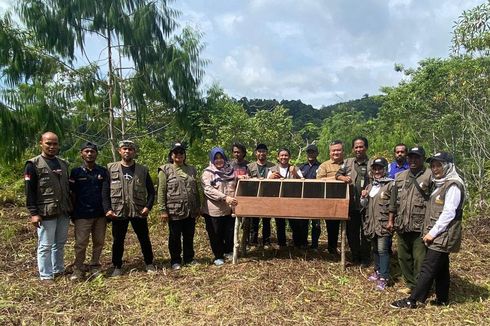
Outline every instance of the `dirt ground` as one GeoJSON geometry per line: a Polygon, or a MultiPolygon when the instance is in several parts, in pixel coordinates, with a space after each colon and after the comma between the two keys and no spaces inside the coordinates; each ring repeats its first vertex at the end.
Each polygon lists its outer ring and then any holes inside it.
{"type": "MultiPolygon", "coordinates": [[[[258,248],[241,257],[237,266],[227,262],[222,268],[210,265],[212,256],[202,219],[198,223],[195,244],[198,265],[183,268],[179,271],[170,271],[167,244],[168,230],[160,222],[152,221],[150,232],[159,273],[151,275],[145,273],[139,247],[133,232],[129,230],[126,245],[124,273],[121,277],[111,278],[110,249],[111,239],[109,226],[102,260],[104,271],[102,275],[77,282],[70,281],[68,275],[57,278],[53,285],[44,285],[38,281],[35,254],[37,237],[34,229],[27,222],[27,214],[23,209],[14,207],[0,209],[0,235],[0,325],[7,325],[212,325],[324,325],[331,322],[341,325],[490,325],[490,219],[475,218],[465,225],[465,234],[462,252],[451,255],[451,303],[446,307],[427,306],[413,310],[396,310],[389,307],[391,301],[404,297],[396,291],[404,286],[395,259],[391,259],[393,285],[383,292],[377,291],[367,279],[372,269],[350,266],[344,272],[340,266],[339,258],[326,252],[325,234],[323,232],[319,253],[288,248],[280,250],[258,248]]],[[[73,260],[73,227],[71,227],[65,258],[68,273],[72,270],[70,264],[73,260]]]]}

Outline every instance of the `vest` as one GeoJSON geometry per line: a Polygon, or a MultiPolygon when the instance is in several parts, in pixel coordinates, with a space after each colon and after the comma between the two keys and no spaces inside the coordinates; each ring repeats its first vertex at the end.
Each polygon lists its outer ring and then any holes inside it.
{"type": "Polygon", "coordinates": [[[421,232],[425,216],[426,206],[426,199],[413,183],[415,181],[426,194],[429,194],[432,182],[431,181],[431,172],[429,169],[425,169],[415,180],[411,176],[410,170],[403,171],[396,175],[395,182],[398,193],[396,200],[397,200],[397,214],[395,218],[395,228],[399,233],[412,232],[421,232]]]}
{"type": "MultiPolygon", "coordinates": [[[[394,182],[389,182],[382,185],[381,186],[377,194],[373,197],[369,197],[369,204],[363,222],[363,231],[367,238],[371,239],[377,236],[389,236],[391,233],[386,228],[388,221],[389,209],[392,187],[394,186],[394,182]]],[[[372,186],[371,184],[365,189],[368,193],[372,190],[372,186]]]]}
{"type": "Polygon", "coordinates": [[[67,216],[72,210],[72,205],[70,197],[69,185],[68,164],[64,159],[56,158],[59,162],[62,171],[60,175],[52,171],[42,156],[39,155],[27,161],[32,163],[36,168],[36,172],[38,177],[37,198],[37,203],[36,203],[40,216],[45,217],[67,216]]]}
{"type": "MultiPolygon", "coordinates": [[[[261,177],[259,174],[259,166],[257,162],[253,162],[248,164],[248,169],[250,177],[256,178],[260,178],[261,177]]],[[[268,161],[267,160],[264,166],[265,172],[263,178],[266,178],[269,171],[272,166],[274,166],[274,164],[268,161]]]]}
{"type": "Polygon", "coordinates": [[[110,191],[111,205],[112,209],[118,218],[137,217],[142,217],[140,213],[142,209],[146,206],[147,202],[146,177],[148,173],[148,168],[139,164],[135,163],[135,169],[133,178],[130,180],[126,180],[123,175],[120,161],[107,164],[110,180],[110,191]]]}
{"type": "MultiPolygon", "coordinates": [[[[271,172],[275,172],[280,173],[280,166],[281,165],[277,164],[273,166],[272,166],[269,171],[271,172]]],[[[295,177],[288,171],[287,175],[285,179],[294,179],[295,177]]],[[[296,172],[299,170],[296,166],[294,168],[296,172]]]]}
{"type": "Polygon", "coordinates": [[[463,213],[462,209],[464,201],[464,187],[458,181],[450,180],[436,190],[431,196],[427,204],[427,209],[423,227],[423,235],[425,236],[435,224],[443,210],[447,191],[451,185],[456,185],[461,191],[461,200],[456,210],[456,214],[453,220],[449,224],[446,230],[439,234],[428,248],[440,252],[455,252],[459,251],[461,245],[462,231],[462,217],[463,213]]]}
{"type": "Polygon", "coordinates": [[[166,164],[159,167],[157,171],[162,171],[166,176],[167,180],[166,185],[167,187],[165,191],[166,197],[166,203],[167,211],[170,217],[177,220],[186,218],[195,213],[198,207],[198,203],[196,199],[198,194],[196,179],[197,172],[195,168],[191,166],[187,166],[190,168],[190,173],[185,178],[178,174],[173,164],[166,164]]]}
{"type": "Polygon", "coordinates": [[[361,191],[368,185],[369,181],[369,172],[371,169],[372,160],[368,159],[366,163],[366,171],[364,183],[359,190],[356,184],[356,180],[358,176],[358,173],[356,169],[356,158],[349,158],[343,161],[345,162],[341,165],[340,169],[344,171],[346,176],[348,175],[352,178],[352,183],[349,187],[350,199],[349,206],[349,210],[355,210],[359,211],[361,208],[360,203],[360,199],[361,191]]]}

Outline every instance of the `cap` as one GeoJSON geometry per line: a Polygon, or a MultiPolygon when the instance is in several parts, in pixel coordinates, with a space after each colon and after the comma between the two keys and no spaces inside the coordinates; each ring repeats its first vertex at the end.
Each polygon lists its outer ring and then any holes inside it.
{"type": "Polygon", "coordinates": [[[385,168],[388,166],[388,162],[387,161],[384,157],[379,157],[381,158],[376,158],[372,163],[372,165],[379,165],[385,168]]]}
{"type": "Polygon", "coordinates": [[[425,151],[422,146],[418,146],[416,147],[410,148],[407,154],[408,155],[414,154],[423,157],[425,157],[425,151]]]}
{"type": "Polygon", "coordinates": [[[259,150],[264,150],[268,151],[268,149],[267,145],[263,144],[264,143],[261,143],[257,144],[257,145],[255,149],[256,151],[259,150]]]}
{"type": "Polygon", "coordinates": [[[435,160],[443,162],[447,162],[452,163],[453,161],[453,156],[450,154],[446,152],[439,152],[430,157],[425,161],[428,163],[430,163],[435,160]]]}
{"type": "Polygon", "coordinates": [[[315,144],[311,144],[307,146],[306,151],[306,152],[310,151],[314,151],[314,152],[318,153],[318,148],[315,144]]]}
{"type": "Polygon", "coordinates": [[[95,150],[97,153],[98,151],[98,149],[96,144],[91,142],[85,142],[81,145],[80,150],[81,151],[82,151],[87,148],[89,148],[95,150]]]}
{"type": "Polygon", "coordinates": [[[179,142],[178,142],[174,144],[173,143],[171,150],[171,152],[176,151],[174,150],[180,149],[184,151],[186,150],[186,149],[185,145],[179,142]]]}
{"type": "Polygon", "coordinates": [[[119,148],[124,147],[136,149],[136,146],[134,142],[130,140],[123,140],[119,142],[118,146],[119,148]]]}

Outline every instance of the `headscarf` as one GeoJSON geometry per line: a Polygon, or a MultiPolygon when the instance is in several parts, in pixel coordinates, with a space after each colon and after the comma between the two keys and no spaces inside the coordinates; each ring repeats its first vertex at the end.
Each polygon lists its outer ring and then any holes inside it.
{"type": "Polygon", "coordinates": [[[465,186],[464,182],[457,172],[455,166],[455,164],[451,162],[439,161],[442,163],[443,169],[443,177],[439,179],[436,179],[432,173],[432,180],[436,186],[437,187],[438,187],[442,186],[445,182],[453,180],[459,182],[463,187],[465,186]]]}
{"type": "Polygon", "coordinates": [[[220,147],[213,147],[209,154],[210,163],[210,167],[204,170],[214,173],[215,177],[213,181],[211,182],[214,187],[218,182],[229,181],[234,179],[234,172],[233,168],[230,164],[225,154],[223,149],[220,147]],[[216,154],[220,154],[223,156],[225,163],[223,167],[219,169],[214,165],[216,154]]]}

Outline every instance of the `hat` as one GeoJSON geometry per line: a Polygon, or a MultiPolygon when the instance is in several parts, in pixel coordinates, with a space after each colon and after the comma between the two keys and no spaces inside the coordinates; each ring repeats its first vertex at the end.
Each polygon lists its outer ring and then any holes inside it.
{"type": "Polygon", "coordinates": [[[171,152],[173,152],[178,149],[180,149],[184,151],[186,150],[186,149],[185,145],[179,142],[178,142],[174,144],[173,143],[171,150],[171,152]]]}
{"type": "Polygon", "coordinates": [[[388,165],[388,163],[386,159],[382,157],[375,159],[372,163],[371,165],[378,165],[384,167],[382,168],[386,168],[388,165]]]}
{"type": "Polygon", "coordinates": [[[310,151],[314,151],[314,152],[318,153],[318,148],[315,144],[311,144],[307,146],[306,151],[306,152],[310,151]]]}
{"type": "Polygon", "coordinates": [[[134,142],[130,140],[123,140],[119,142],[118,146],[119,148],[124,147],[135,149],[136,149],[136,146],[134,142]]]}
{"type": "Polygon", "coordinates": [[[428,163],[430,163],[435,160],[443,162],[447,162],[452,163],[453,161],[453,156],[450,154],[446,152],[439,152],[430,157],[425,161],[428,163]]]}
{"type": "Polygon", "coordinates": [[[425,157],[425,151],[422,146],[418,146],[416,147],[410,148],[409,152],[408,150],[407,156],[413,154],[423,157],[425,157]]]}
{"type": "Polygon", "coordinates": [[[259,143],[259,145],[258,143],[255,149],[255,151],[260,150],[264,150],[268,151],[268,147],[264,144],[263,143],[259,143]]]}
{"type": "Polygon", "coordinates": [[[81,151],[82,151],[87,148],[89,148],[95,150],[97,153],[98,151],[98,149],[96,144],[91,142],[85,142],[81,145],[80,150],[81,151]]]}

